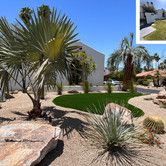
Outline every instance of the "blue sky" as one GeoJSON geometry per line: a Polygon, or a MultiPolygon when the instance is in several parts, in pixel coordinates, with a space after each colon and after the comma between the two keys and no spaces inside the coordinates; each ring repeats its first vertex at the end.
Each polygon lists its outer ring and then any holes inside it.
{"type": "MultiPolygon", "coordinates": [[[[135,26],[135,0],[103,0],[102,2],[97,0],[18,0],[14,1],[1,0],[0,11],[0,16],[5,16],[10,22],[14,22],[18,16],[19,10],[23,7],[27,6],[33,8],[35,8],[43,4],[46,4],[52,7],[58,8],[61,12],[66,14],[70,17],[77,27],[77,31],[79,34],[79,39],[86,44],[101,52],[106,55],[106,60],[112,52],[117,49],[122,38],[126,36],[131,32],[135,32],[136,27],[135,26]]],[[[166,45],[145,45],[149,50],[150,53],[153,54],[156,52],[162,57],[166,57],[166,45]]],[[[157,0],[163,2],[163,4],[166,4],[166,0],[157,0]]]]}

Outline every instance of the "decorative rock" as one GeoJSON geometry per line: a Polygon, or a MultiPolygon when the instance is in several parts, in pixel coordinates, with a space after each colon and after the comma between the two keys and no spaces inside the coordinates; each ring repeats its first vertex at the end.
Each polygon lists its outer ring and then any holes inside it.
{"type": "Polygon", "coordinates": [[[166,99],[158,99],[159,104],[160,108],[166,108],[166,99]]]}
{"type": "Polygon", "coordinates": [[[110,111],[114,110],[119,111],[123,114],[122,121],[127,124],[130,125],[134,124],[133,123],[133,119],[131,111],[126,108],[114,103],[110,103],[106,105],[104,114],[102,115],[105,116],[106,112],[109,111],[110,111]]]}
{"type": "Polygon", "coordinates": [[[157,99],[166,99],[166,91],[164,90],[165,91],[160,91],[157,97],[157,99]]]}
{"type": "Polygon", "coordinates": [[[33,166],[40,162],[45,156],[46,154],[55,148],[56,148],[58,140],[60,136],[61,131],[60,128],[54,127],[50,125],[46,124],[41,124],[33,122],[21,122],[23,123],[12,124],[0,127],[0,166],[33,166]]]}
{"type": "Polygon", "coordinates": [[[151,100],[155,99],[151,96],[146,96],[148,97],[144,97],[144,100],[151,100]]]}
{"type": "Polygon", "coordinates": [[[73,94],[80,93],[76,90],[72,90],[68,91],[68,93],[73,94]]]}

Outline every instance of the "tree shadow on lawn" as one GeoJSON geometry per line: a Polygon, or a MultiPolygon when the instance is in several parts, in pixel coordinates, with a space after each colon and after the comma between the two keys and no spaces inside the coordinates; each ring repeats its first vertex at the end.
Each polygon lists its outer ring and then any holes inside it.
{"type": "Polygon", "coordinates": [[[64,142],[62,140],[58,140],[58,143],[56,148],[47,154],[43,160],[38,164],[35,166],[49,166],[56,158],[60,157],[63,153],[64,146],[64,142]]]}
{"type": "Polygon", "coordinates": [[[63,136],[65,136],[69,139],[72,134],[73,131],[77,131],[80,135],[82,137],[84,137],[84,134],[86,129],[88,125],[88,123],[78,118],[72,117],[66,114],[72,113],[76,113],[77,112],[69,111],[65,111],[57,109],[54,107],[45,107],[43,111],[45,111],[46,116],[45,117],[46,120],[49,120],[53,127],[54,126],[60,126],[60,127],[62,131],[63,136]],[[48,111],[49,113],[49,114],[47,113],[48,111]]]}

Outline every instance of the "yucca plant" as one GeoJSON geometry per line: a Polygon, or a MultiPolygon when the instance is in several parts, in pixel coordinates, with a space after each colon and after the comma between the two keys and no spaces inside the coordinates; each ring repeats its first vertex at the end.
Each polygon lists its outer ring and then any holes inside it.
{"type": "Polygon", "coordinates": [[[153,117],[148,117],[144,119],[143,124],[144,128],[148,129],[150,132],[153,132],[157,134],[160,134],[164,132],[164,123],[162,119],[160,117],[156,116],[151,116],[153,117]]]}
{"type": "Polygon", "coordinates": [[[62,95],[63,88],[63,84],[61,83],[57,83],[56,87],[57,85],[57,91],[58,95],[62,95]]]}
{"type": "Polygon", "coordinates": [[[84,81],[82,85],[82,86],[84,93],[89,93],[90,91],[90,83],[88,81],[84,81]]]}
{"type": "Polygon", "coordinates": [[[107,93],[112,93],[112,84],[111,83],[107,83],[106,86],[107,93]]]}
{"type": "MultiPolygon", "coordinates": [[[[122,119],[124,112],[118,111],[116,110],[118,109],[114,109],[110,111],[107,111],[104,117],[95,114],[91,115],[87,118],[88,124],[89,122],[89,127],[86,132],[86,137],[90,143],[91,147],[93,147],[98,150],[98,156],[92,161],[101,161],[99,160],[105,158],[106,160],[107,165],[115,166],[134,165],[138,165],[145,162],[146,164],[146,154],[148,154],[149,153],[144,153],[144,148],[142,143],[140,143],[136,135],[140,132],[139,131],[135,126],[131,125],[127,125],[122,119]]],[[[101,109],[94,108],[91,110],[92,108],[88,110],[92,113],[92,111],[97,113],[97,114],[101,113],[101,109]]]]}

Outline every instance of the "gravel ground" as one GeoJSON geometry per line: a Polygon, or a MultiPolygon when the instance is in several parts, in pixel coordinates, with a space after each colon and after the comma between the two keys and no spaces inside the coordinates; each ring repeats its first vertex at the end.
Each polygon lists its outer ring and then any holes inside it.
{"type": "MultiPolygon", "coordinates": [[[[87,125],[84,114],[75,111],[71,109],[58,109],[61,107],[56,107],[51,101],[57,96],[56,93],[51,92],[47,94],[46,99],[42,101],[42,106],[45,107],[47,106],[47,110],[53,110],[54,116],[60,120],[56,120],[56,125],[60,125],[63,131],[63,136],[59,142],[58,147],[53,151],[48,154],[45,158],[38,166],[84,166],[103,166],[107,164],[102,159],[100,163],[91,163],[93,159],[97,156],[97,151],[89,146],[88,142],[83,138],[84,130],[87,125]]],[[[0,109],[0,126],[8,123],[14,123],[20,121],[25,120],[26,116],[26,112],[30,110],[32,106],[30,99],[25,95],[20,92],[17,94],[15,94],[13,98],[1,104],[3,109],[0,109]]],[[[151,115],[156,114],[162,116],[166,123],[166,109],[161,109],[156,105],[155,105],[150,101],[144,101],[142,96],[140,97],[134,98],[130,100],[130,103],[144,110],[145,115],[151,115]]],[[[154,161],[157,161],[159,166],[166,166],[166,145],[164,144],[162,149],[155,147],[151,147],[151,151],[155,158],[154,161]]],[[[166,135],[164,134],[161,138],[166,140],[166,135]]],[[[49,123],[42,120],[37,120],[40,122],[49,123]]]]}

